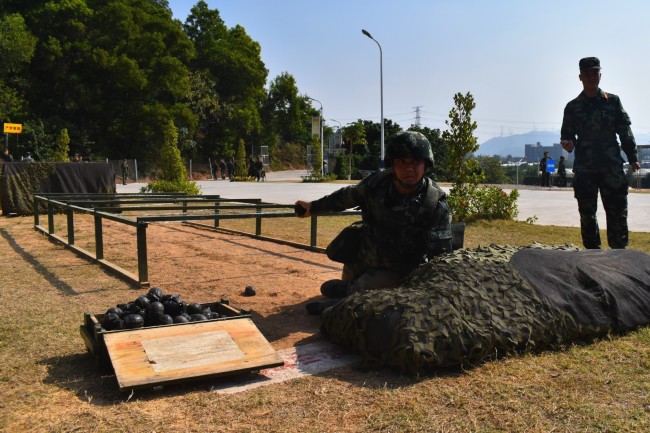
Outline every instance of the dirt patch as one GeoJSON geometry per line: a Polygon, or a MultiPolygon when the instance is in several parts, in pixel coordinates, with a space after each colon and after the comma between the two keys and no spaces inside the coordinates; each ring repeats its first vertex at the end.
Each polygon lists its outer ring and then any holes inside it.
{"type": "Polygon", "coordinates": [[[342,265],[331,261],[323,254],[252,238],[199,229],[179,224],[151,226],[148,234],[150,283],[168,292],[181,294],[184,299],[199,302],[217,301],[225,296],[234,307],[251,309],[254,322],[275,348],[289,347],[313,336],[319,331],[320,319],[306,314],[305,303],[320,295],[320,285],[326,280],[340,277],[342,265]],[[252,285],[256,290],[256,296],[243,296],[246,285],[252,285]]]}
{"type": "MultiPolygon", "coordinates": [[[[313,338],[317,334],[320,323],[319,317],[306,315],[305,303],[320,296],[320,285],[326,280],[340,277],[342,265],[331,261],[323,254],[272,242],[258,240],[245,235],[230,234],[178,223],[151,223],[147,229],[148,274],[151,287],[159,287],[166,293],[178,294],[187,302],[214,302],[226,297],[233,307],[250,310],[253,320],[265,337],[279,350],[313,338]],[[249,284],[256,289],[256,296],[244,296],[244,290],[249,284]]],[[[103,230],[105,259],[137,274],[136,232],[134,228],[105,220],[103,230]]],[[[101,313],[119,303],[127,303],[147,292],[148,288],[129,287],[124,291],[107,290],[96,283],[85,284],[71,276],[72,280],[66,284],[68,290],[80,294],[86,312],[101,313]]],[[[93,220],[87,216],[75,217],[75,245],[91,252],[95,250],[93,220]]],[[[23,243],[26,237],[41,243],[33,245],[40,249],[60,248],[35,233],[29,226],[32,221],[28,218],[21,218],[21,233],[16,233],[23,243]]],[[[66,263],[84,262],[95,267],[97,272],[104,273],[98,266],[76,256],[72,251],[64,250],[57,254],[57,264],[52,264],[51,271],[59,273],[66,268],[66,263]]],[[[67,229],[64,216],[56,216],[55,233],[64,238],[67,229]]]]}

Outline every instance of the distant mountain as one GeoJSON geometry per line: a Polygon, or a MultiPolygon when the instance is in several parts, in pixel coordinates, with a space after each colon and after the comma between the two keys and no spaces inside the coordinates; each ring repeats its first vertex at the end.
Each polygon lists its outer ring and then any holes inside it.
{"type": "Polygon", "coordinates": [[[488,140],[481,144],[476,154],[489,156],[496,155],[505,156],[510,155],[514,157],[517,156],[523,157],[525,153],[524,149],[526,144],[535,144],[539,142],[542,146],[550,146],[560,141],[560,131],[531,131],[527,133],[507,136],[495,137],[488,140]]]}
{"type": "MultiPolygon", "coordinates": [[[[550,146],[560,141],[560,131],[531,131],[527,133],[507,136],[495,137],[488,140],[481,144],[476,154],[490,156],[496,155],[505,156],[510,155],[514,157],[518,156],[522,157],[525,153],[525,144],[535,144],[539,142],[542,146],[550,146]]],[[[636,143],[640,145],[650,144],[650,134],[635,134],[636,143]]]]}

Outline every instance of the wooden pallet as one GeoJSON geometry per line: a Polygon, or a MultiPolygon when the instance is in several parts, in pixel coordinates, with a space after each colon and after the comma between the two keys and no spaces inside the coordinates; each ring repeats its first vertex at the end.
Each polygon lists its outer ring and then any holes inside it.
{"type": "Polygon", "coordinates": [[[219,303],[203,304],[227,317],[205,321],[141,328],[130,330],[106,331],[100,325],[102,315],[85,314],[84,323],[80,328],[81,335],[89,351],[102,367],[111,367],[114,371],[121,391],[243,373],[257,373],[260,369],[282,366],[283,361],[252,321],[249,315],[244,315],[227,305],[219,303]]]}

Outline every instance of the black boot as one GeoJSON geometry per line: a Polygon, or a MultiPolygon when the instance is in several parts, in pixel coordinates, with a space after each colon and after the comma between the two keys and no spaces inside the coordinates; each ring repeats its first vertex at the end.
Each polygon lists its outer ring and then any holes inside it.
{"type": "Polygon", "coordinates": [[[321,285],[321,294],[327,297],[332,298],[342,298],[348,295],[348,291],[350,284],[348,281],[340,280],[336,279],[334,280],[329,280],[325,282],[321,285]]]}

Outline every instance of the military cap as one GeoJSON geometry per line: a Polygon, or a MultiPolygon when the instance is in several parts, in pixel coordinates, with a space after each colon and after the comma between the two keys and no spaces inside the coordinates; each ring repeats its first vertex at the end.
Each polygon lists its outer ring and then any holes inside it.
{"type": "Polygon", "coordinates": [[[587,58],[582,58],[579,62],[579,67],[582,72],[582,70],[601,69],[599,59],[595,57],[585,57],[587,58]]]}

